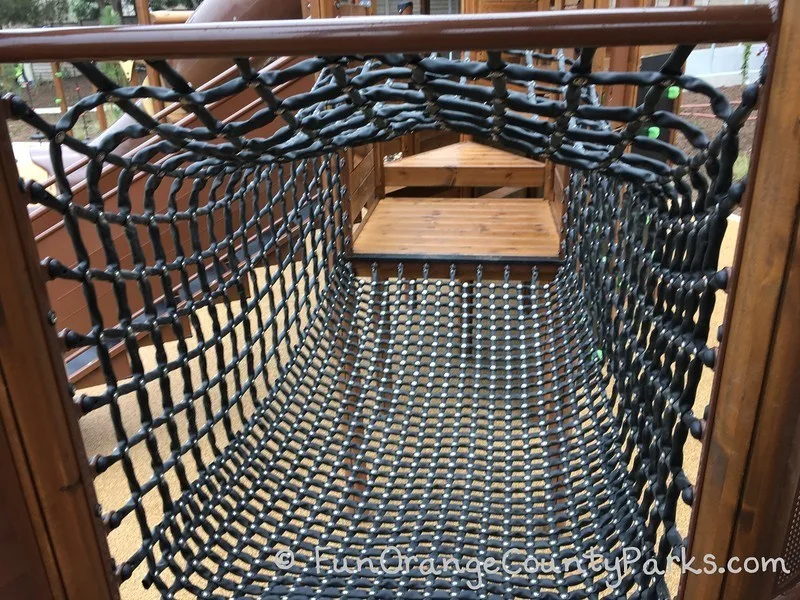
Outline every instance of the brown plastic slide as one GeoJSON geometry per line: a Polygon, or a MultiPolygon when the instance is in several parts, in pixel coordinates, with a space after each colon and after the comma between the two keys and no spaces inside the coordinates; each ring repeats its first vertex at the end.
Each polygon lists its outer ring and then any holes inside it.
{"type": "MultiPolygon", "coordinates": [[[[194,12],[188,22],[195,23],[230,21],[302,19],[301,3],[296,0],[205,0],[194,12]]],[[[224,71],[231,64],[229,60],[221,59],[189,60],[174,61],[173,67],[188,81],[194,85],[199,85],[224,71]]]]}
{"type": "MultiPolygon", "coordinates": [[[[283,0],[206,0],[191,18],[192,22],[212,22],[226,20],[287,19],[300,17],[300,2],[283,0]]],[[[75,257],[69,237],[59,213],[37,205],[29,213],[41,260],[54,259],[70,267],[75,266],[75,257]]],[[[58,325],[86,335],[91,329],[81,283],[58,278],[46,285],[50,301],[58,317],[58,325]]],[[[178,60],[172,66],[196,88],[213,87],[239,74],[237,68],[228,60],[178,60]]],[[[107,382],[107,378],[99,368],[94,349],[66,352],[69,379],[79,388],[107,382]]],[[[219,121],[244,120],[263,107],[263,102],[253,89],[248,88],[238,94],[215,103],[211,110],[219,121]]],[[[74,163],[67,171],[72,182],[71,188],[76,202],[88,201],[88,192],[84,176],[86,160],[75,153],[74,163]]],[[[119,169],[109,164],[101,174],[97,185],[110,209],[115,210],[119,169]]],[[[118,309],[111,286],[96,286],[98,306],[105,322],[116,322],[118,309]]],[[[189,128],[201,126],[194,113],[185,114],[177,104],[171,104],[158,114],[160,120],[169,119],[189,128]]],[[[129,191],[133,212],[142,212],[147,174],[140,172],[134,176],[129,191]]],[[[122,344],[109,348],[117,381],[130,377],[130,370],[122,344]]],[[[279,85],[274,91],[280,96],[290,96],[310,90],[314,80],[313,76],[279,85]]],[[[130,247],[124,235],[119,234],[113,241],[118,250],[122,269],[134,268],[130,247]]],[[[98,255],[97,265],[102,262],[103,247],[95,231],[83,231],[83,239],[91,258],[98,255]]],[[[153,197],[158,211],[166,210],[170,184],[158,184],[153,197]]],[[[143,310],[141,295],[131,283],[128,299],[134,317],[143,310]]],[[[302,58],[264,58],[263,63],[270,68],[283,69],[302,58]]],[[[252,132],[252,136],[267,137],[286,124],[280,118],[268,125],[252,132]]],[[[128,141],[128,146],[119,146],[115,152],[132,153],[153,141],[145,139],[128,141]]],[[[178,205],[187,203],[192,187],[191,182],[184,182],[174,198],[178,205]]],[[[141,245],[147,261],[154,261],[154,249],[151,242],[143,236],[141,245]]],[[[210,243],[210,229],[206,225],[199,233],[201,245],[210,243]]],[[[177,225],[180,237],[189,238],[188,223],[182,222],[177,225]]],[[[217,236],[224,225],[224,215],[220,214],[213,221],[217,236]]],[[[50,166],[47,145],[42,145],[47,160],[36,161],[46,169],[50,166]]],[[[124,116],[111,129],[116,130],[131,122],[124,116]]],[[[225,288],[225,282],[231,275],[226,273],[222,281],[212,282],[215,287],[225,288]]],[[[167,260],[175,259],[173,244],[163,244],[169,249],[167,260]]],[[[174,290],[179,293],[182,285],[177,277],[173,277],[174,290]]],[[[149,333],[138,334],[141,344],[148,344],[149,333]]],[[[279,245],[284,246],[287,240],[277,239],[279,245]]],[[[172,327],[166,327],[162,332],[168,335],[172,327]]],[[[169,228],[164,228],[163,235],[169,237],[169,228]]],[[[231,214],[235,222],[239,218],[237,214],[231,214]]]]}

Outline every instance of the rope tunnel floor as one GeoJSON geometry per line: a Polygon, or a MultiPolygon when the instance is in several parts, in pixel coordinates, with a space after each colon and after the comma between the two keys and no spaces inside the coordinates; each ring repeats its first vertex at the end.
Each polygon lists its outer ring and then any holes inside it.
{"type": "Polygon", "coordinates": [[[345,263],[312,320],[302,325],[302,342],[295,346],[269,396],[247,419],[247,426],[175,510],[176,516],[160,533],[169,550],[160,557],[164,578],[175,577],[168,593],[185,590],[202,597],[237,595],[264,598],[443,598],[460,597],[571,598],[624,596],[636,584],[666,593],[665,583],[647,585],[640,565],[657,554],[646,522],[652,501],[642,479],[629,477],[632,452],[608,397],[611,387],[592,328],[574,318],[573,306],[581,300],[576,280],[545,285],[516,282],[464,283],[460,280],[406,279],[371,282],[352,277],[345,263]],[[623,548],[641,552],[641,562],[622,579],[589,563],[593,557],[621,557],[623,548]]]}

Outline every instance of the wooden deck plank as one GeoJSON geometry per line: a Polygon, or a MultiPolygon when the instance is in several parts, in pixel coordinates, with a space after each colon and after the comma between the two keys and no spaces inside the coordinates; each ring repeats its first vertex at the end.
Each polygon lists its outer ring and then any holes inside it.
{"type": "Polygon", "coordinates": [[[387,198],[380,201],[372,216],[364,226],[353,248],[354,259],[360,256],[456,257],[467,260],[480,258],[557,259],[559,255],[559,235],[547,203],[540,199],[519,198],[485,199],[419,198],[387,198]]]}
{"type": "Polygon", "coordinates": [[[402,158],[385,164],[386,186],[500,186],[537,187],[544,184],[544,167],[543,163],[474,142],[463,142],[402,158]]]}

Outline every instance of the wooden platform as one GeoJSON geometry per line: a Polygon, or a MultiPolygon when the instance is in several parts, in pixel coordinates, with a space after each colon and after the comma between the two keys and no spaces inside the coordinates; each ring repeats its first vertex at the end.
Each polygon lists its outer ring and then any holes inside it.
{"type": "Polygon", "coordinates": [[[559,256],[559,235],[547,203],[539,199],[519,198],[471,199],[449,198],[386,198],[381,200],[354,243],[353,259],[380,259],[453,260],[477,262],[499,262],[505,259],[516,262],[555,262],[559,256]]]}
{"type": "Polygon", "coordinates": [[[385,186],[505,186],[538,187],[544,184],[544,163],[515,155],[511,153],[473,142],[462,142],[385,163],[385,186]]]}

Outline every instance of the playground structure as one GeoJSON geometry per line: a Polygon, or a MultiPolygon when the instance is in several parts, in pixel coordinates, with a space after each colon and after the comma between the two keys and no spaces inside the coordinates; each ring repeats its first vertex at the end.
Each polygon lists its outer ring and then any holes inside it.
{"type": "MultiPolygon", "coordinates": [[[[662,567],[683,548],[698,556],[785,556],[791,573],[687,575],[674,590],[666,579],[634,567],[608,597],[773,598],[789,592],[796,581],[792,527],[797,476],[780,454],[793,440],[795,250],[798,146],[790,53],[800,30],[798,7],[785,2],[777,19],[766,6],[638,11],[560,11],[415,20],[367,17],[315,23],[314,19],[366,10],[321,1],[300,7],[307,21],[129,29],[14,34],[0,41],[3,60],[50,60],[59,53],[101,90],[49,126],[19,99],[5,100],[5,116],[23,119],[50,139],[53,181],[19,190],[7,138],[3,169],[8,200],[0,207],[7,227],[0,299],[4,312],[0,358],[8,399],[3,414],[23,493],[19,505],[33,513],[29,551],[41,568],[40,593],[71,598],[113,598],[120,583],[137,578],[167,597],[457,596],[470,594],[476,577],[458,572],[329,577],[312,570],[312,547],[331,544],[340,557],[373,558],[390,544],[437,557],[498,557],[510,549],[565,559],[595,548],[613,559],[630,545],[662,567]],[[680,70],[694,43],[768,41],[771,73],[735,103],[680,70]],[[700,92],[723,130],[711,137],[680,119],[662,102],[673,87],[700,92]],[[68,135],[80,113],[109,103],[123,109],[123,125],[91,146],[68,135]],[[759,102],[760,146],[747,189],[731,180],[739,130],[759,102]],[[159,87],[122,87],[110,83],[86,56],[96,60],[143,59],[159,87]],[[739,203],[745,207],[734,269],[718,265],[727,218],[739,203]],[[712,346],[713,305],[722,290],[730,295],[720,351],[712,346]],[[671,49],[651,71],[634,66],[642,43],[671,49]],[[692,473],[683,456],[691,437],[704,443],[699,473],[692,473]],[[715,387],[709,407],[697,403],[697,386],[713,372],[715,387]],[[293,551],[297,562],[281,573],[273,560],[277,550],[293,551]],[[219,74],[194,88],[191,67],[219,74]],[[165,104],[154,116],[139,108],[143,99],[165,104]],[[691,140],[692,155],[670,142],[678,134],[691,140]],[[680,519],[681,506],[691,507],[691,525],[680,519]],[[92,437],[106,423],[105,447],[92,437]],[[120,550],[117,531],[135,545],[120,550]]],[[[575,572],[530,580],[500,573],[481,583],[486,596],[595,597],[609,582],[603,575],[575,572]]]]}

